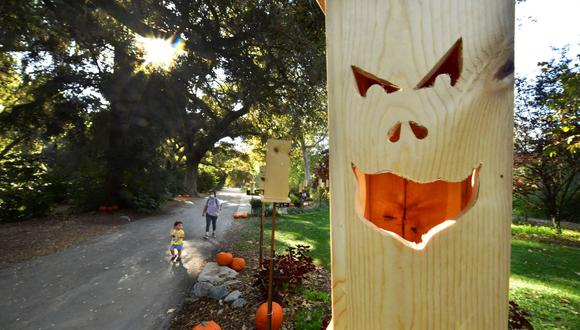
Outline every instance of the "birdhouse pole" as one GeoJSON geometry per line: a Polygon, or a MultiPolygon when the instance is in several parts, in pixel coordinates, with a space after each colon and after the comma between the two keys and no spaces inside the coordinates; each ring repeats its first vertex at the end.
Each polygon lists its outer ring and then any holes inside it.
{"type": "Polygon", "coordinates": [[[328,329],[505,329],[508,324],[508,301],[512,176],[514,0],[349,0],[318,0],[326,16],[330,165],[331,246],[332,252],[332,322],[328,329]]]}
{"type": "Polygon", "coordinates": [[[267,323],[269,330],[272,330],[272,310],[273,288],[273,274],[274,268],[275,246],[276,208],[276,203],[288,203],[289,185],[288,181],[290,170],[290,155],[291,141],[270,139],[267,143],[266,162],[264,188],[264,194],[262,198],[262,206],[266,203],[272,203],[272,214],[271,233],[270,256],[268,274],[267,323]]]}

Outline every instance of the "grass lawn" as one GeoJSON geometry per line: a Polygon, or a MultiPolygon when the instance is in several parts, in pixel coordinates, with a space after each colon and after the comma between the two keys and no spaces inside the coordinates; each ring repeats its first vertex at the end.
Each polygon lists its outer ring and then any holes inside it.
{"type": "MultiPolygon", "coordinates": [[[[580,232],[568,230],[558,237],[551,228],[513,225],[512,256],[511,266],[512,274],[510,281],[510,299],[515,300],[521,308],[531,314],[530,320],[536,329],[580,329],[580,232]]],[[[278,251],[283,251],[286,247],[301,244],[310,245],[315,262],[330,269],[330,234],[329,214],[327,208],[296,215],[277,216],[276,241],[278,251]]],[[[269,240],[269,217],[266,221],[266,240],[269,240]]]]}

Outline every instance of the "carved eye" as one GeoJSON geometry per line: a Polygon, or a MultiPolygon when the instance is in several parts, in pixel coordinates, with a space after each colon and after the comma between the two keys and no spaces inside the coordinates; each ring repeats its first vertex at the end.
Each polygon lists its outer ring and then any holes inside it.
{"type": "Polygon", "coordinates": [[[450,76],[451,82],[451,86],[455,86],[461,74],[462,68],[462,38],[459,38],[455,43],[424,78],[417,85],[414,89],[419,89],[429,87],[433,85],[437,77],[442,74],[446,74],[450,76]]]}
{"type": "Polygon", "coordinates": [[[359,67],[353,65],[351,67],[353,71],[359,92],[362,97],[365,97],[368,89],[372,86],[376,84],[380,85],[387,93],[392,93],[400,90],[400,87],[376,76],[359,68],[359,67]]]}

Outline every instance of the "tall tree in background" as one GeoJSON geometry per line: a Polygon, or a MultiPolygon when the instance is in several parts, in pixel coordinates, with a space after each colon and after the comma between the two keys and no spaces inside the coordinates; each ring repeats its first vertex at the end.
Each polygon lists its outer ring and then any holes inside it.
{"type": "Polygon", "coordinates": [[[567,220],[578,220],[580,200],[580,155],[578,148],[580,129],[578,119],[580,108],[580,72],[578,64],[579,55],[575,62],[563,53],[561,57],[545,63],[540,63],[541,71],[535,81],[517,79],[516,116],[514,190],[517,197],[525,201],[530,207],[543,213],[550,219],[557,230],[561,230],[561,222],[567,220]]]}
{"type": "Polygon", "coordinates": [[[47,206],[56,201],[78,205],[81,209],[92,208],[102,202],[119,202],[130,207],[154,208],[164,196],[186,189],[196,193],[199,166],[223,138],[260,134],[255,119],[283,115],[286,91],[300,84],[288,73],[298,68],[304,75],[313,63],[311,54],[320,53],[323,47],[298,36],[300,31],[322,33],[323,18],[313,1],[306,0],[289,2],[191,1],[180,0],[160,2],[151,0],[137,1],[95,0],[91,1],[51,0],[28,2],[9,0],[0,3],[0,49],[3,67],[0,114],[3,130],[0,135],[1,168],[0,209],[4,209],[7,200],[16,201],[10,208],[25,217],[32,213],[17,211],[31,208],[23,202],[37,203],[39,196],[52,196],[47,206]],[[138,35],[185,40],[186,55],[179,58],[171,71],[145,68],[138,35]],[[9,166],[27,158],[27,165],[9,166]],[[16,183],[25,190],[13,189],[16,183]]]}

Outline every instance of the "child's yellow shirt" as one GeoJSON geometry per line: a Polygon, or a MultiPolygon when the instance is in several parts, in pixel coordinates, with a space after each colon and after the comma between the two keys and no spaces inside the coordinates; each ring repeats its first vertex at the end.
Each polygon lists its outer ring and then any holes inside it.
{"type": "Polygon", "coordinates": [[[183,230],[179,230],[173,229],[171,232],[171,244],[174,245],[181,245],[183,244],[184,236],[184,232],[183,230]]]}

